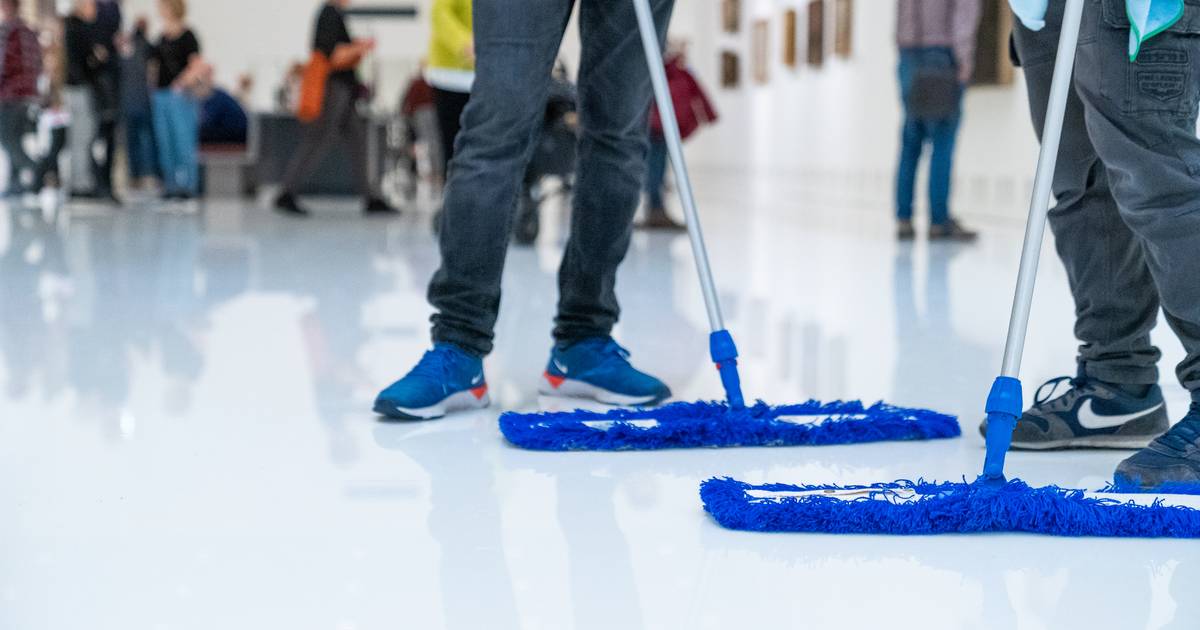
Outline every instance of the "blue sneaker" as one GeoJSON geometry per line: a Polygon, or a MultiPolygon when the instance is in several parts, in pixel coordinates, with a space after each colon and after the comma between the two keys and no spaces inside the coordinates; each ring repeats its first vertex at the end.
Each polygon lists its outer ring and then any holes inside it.
{"type": "Polygon", "coordinates": [[[628,361],[629,353],[609,337],[596,337],[577,342],[565,348],[556,347],[552,350],[550,360],[538,390],[542,395],[591,399],[611,405],[645,406],[660,403],[671,396],[670,389],[658,379],[635,369],[628,361]]]}
{"type": "Polygon", "coordinates": [[[432,350],[426,352],[418,364],[402,379],[394,383],[378,395],[374,405],[374,411],[390,418],[412,420],[423,420],[439,418],[453,411],[485,408],[490,402],[487,385],[484,378],[481,359],[471,355],[451,344],[437,343],[432,350]]]}
{"type": "MultiPolygon", "coordinates": [[[[1042,450],[1082,448],[1140,449],[1166,431],[1169,423],[1161,390],[1156,384],[1142,397],[1133,396],[1103,382],[1085,377],[1064,377],[1052,379],[1041,386],[1035,396],[1035,403],[1021,416],[1013,434],[1012,447],[1016,449],[1042,450]],[[1058,385],[1067,381],[1070,386],[1061,396],[1053,397],[1058,385]]],[[[986,419],[979,429],[986,438],[986,419]]]]}
{"type": "Polygon", "coordinates": [[[1193,403],[1188,414],[1165,434],[1157,438],[1148,446],[1120,463],[1114,475],[1114,481],[1118,487],[1139,487],[1145,491],[1160,488],[1167,490],[1181,486],[1200,488],[1200,403],[1193,403]]]}

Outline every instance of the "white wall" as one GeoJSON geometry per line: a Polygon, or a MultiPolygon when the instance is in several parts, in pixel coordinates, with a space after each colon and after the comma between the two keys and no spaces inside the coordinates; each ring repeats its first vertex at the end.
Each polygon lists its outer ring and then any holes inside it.
{"type": "MultiPolygon", "coordinates": [[[[705,25],[707,37],[693,44],[698,69],[716,96],[722,115],[721,124],[698,137],[689,149],[697,165],[752,171],[794,172],[799,176],[864,187],[863,197],[888,209],[898,145],[901,114],[895,73],[894,2],[861,0],[855,3],[852,59],[840,59],[827,54],[823,68],[803,66],[804,46],[800,47],[801,65],[794,69],[782,65],[782,13],[788,8],[798,9],[800,37],[804,37],[807,1],[799,0],[744,0],[746,17],[740,35],[732,36],[719,32],[719,2],[704,0],[706,16],[693,18],[693,23],[705,25]],[[756,17],[770,19],[770,79],[766,85],[754,84],[749,63],[751,20],[756,17]],[[736,90],[718,89],[717,60],[722,48],[734,50],[742,57],[742,87],[736,90]]],[[[1012,86],[973,88],[968,92],[956,163],[955,207],[966,215],[977,212],[1014,217],[1024,216],[1037,148],[1029,117],[1020,71],[1012,86]]]]}

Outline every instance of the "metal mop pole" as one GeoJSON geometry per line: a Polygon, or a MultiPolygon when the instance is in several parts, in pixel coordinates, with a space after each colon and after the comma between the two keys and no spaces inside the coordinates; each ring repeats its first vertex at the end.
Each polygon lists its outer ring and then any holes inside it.
{"type": "Polygon", "coordinates": [[[731,335],[726,330],[702,232],[692,188],[682,148],[682,139],[669,89],[657,32],[649,0],[633,0],[650,76],[674,175],[684,210],[687,228],[711,328],[710,352],[719,372],[729,404],[733,407],[744,407],[737,367],[737,350],[731,335]]]}
{"type": "Polygon", "coordinates": [[[1009,325],[1001,373],[993,385],[987,404],[988,428],[983,478],[1002,481],[1005,456],[1011,445],[1012,433],[1022,412],[1023,400],[1019,375],[1052,190],[1067,101],[1070,89],[1083,9],[1085,0],[1066,0],[1056,59],[1020,264],[1014,300],[1009,325]]]}

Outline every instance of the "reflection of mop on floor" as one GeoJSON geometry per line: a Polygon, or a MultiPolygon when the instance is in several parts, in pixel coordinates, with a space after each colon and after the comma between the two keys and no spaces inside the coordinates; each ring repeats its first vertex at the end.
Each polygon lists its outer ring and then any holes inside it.
{"type": "Polygon", "coordinates": [[[727,399],[723,402],[676,403],[656,409],[617,409],[603,414],[584,410],[546,413],[504,413],[499,425],[506,438],[519,447],[541,450],[627,450],[698,447],[813,445],[954,437],[961,434],[956,418],[927,410],[898,408],[881,403],[869,406],[856,402],[808,403],[775,407],[759,402],[747,408],[743,398],[737,364],[738,352],[731,335],[726,329],[698,218],[693,191],[684,159],[677,119],[668,89],[655,22],[648,0],[634,0],[639,28],[679,194],[685,213],[687,226],[711,328],[710,353],[720,375],[727,399]]]}
{"type": "Polygon", "coordinates": [[[1052,486],[1033,488],[1018,479],[1005,479],[1004,462],[1023,403],[1018,373],[1027,330],[1041,248],[1084,5],[1083,0],[1067,0],[1033,194],[1001,376],[997,378],[987,403],[988,425],[983,473],[975,482],[943,483],[900,481],[862,486],[750,485],[731,479],[712,479],[703,483],[700,492],[707,511],[721,524],[734,530],[901,534],[1014,531],[1071,536],[1158,537],[1200,537],[1200,499],[1185,495],[1121,493],[1110,487],[1098,493],[1052,486]]]}

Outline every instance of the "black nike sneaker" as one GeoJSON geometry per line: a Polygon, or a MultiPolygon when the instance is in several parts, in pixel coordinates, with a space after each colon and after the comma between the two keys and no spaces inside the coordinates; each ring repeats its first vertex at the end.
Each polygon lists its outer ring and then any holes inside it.
{"type": "MultiPolygon", "coordinates": [[[[1160,386],[1152,385],[1144,397],[1132,396],[1109,384],[1090,378],[1065,376],[1052,379],[1039,387],[1034,404],[1020,417],[1013,435],[1012,447],[1016,449],[1043,450],[1082,448],[1140,449],[1145,447],[1155,438],[1167,431],[1169,424],[1165,403],[1160,386]],[[1053,397],[1059,385],[1065,382],[1069,383],[1069,390],[1057,397],[1053,397]]],[[[986,435],[987,424],[986,419],[980,427],[981,434],[986,435]]]]}

